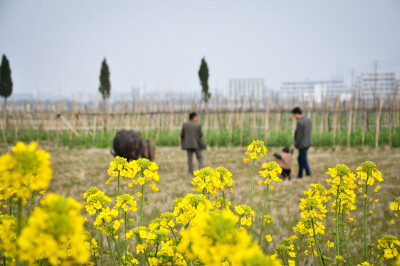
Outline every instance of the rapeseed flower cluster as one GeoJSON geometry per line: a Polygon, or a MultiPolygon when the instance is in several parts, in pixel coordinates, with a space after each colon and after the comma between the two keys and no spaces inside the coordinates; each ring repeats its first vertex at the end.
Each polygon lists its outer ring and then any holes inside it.
{"type": "Polygon", "coordinates": [[[231,202],[225,199],[225,197],[217,197],[212,201],[212,205],[215,212],[220,212],[227,209],[230,209],[230,207],[232,204],[231,202]]]}
{"type": "Polygon", "coordinates": [[[279,261],[263,254],[258,245],[253,242],[246,230],[236,230],[237,218],[233,213],[227,211],[220,213],[212,213],[204,212],[197,215],[194,219],[193,224],[189,229],[181,231],[182,239],[178,246],[178,251],[184,253],[188,260],[193,260],[198,259],[201,264],[208,265],[281,265],[279,261]]]}
{"type": "Polygon", "coordinates": [[[86,210],[91,216],[96,215],[98,211],[102,210],[104,205],[108,203],[112,202],[111,198],[105,195],[103,191],[102,191],[96,187],[90,187],[84,194],[82,199],[86,199],[86,203],[85,201],[84,204],[86,210]]]}
{"type": "Polygon", "coordinates": [[[174,228],[175,224],[173,221],[174,216],[173,213],[168,212],[161,214],[161,216],[153,221],[148,227],[148,232],[143,231],[144,228],[137,233],[137,237],[139,244],[135,247],[138,254],[147,252],[148,256],[148,260],[150,265],[163,265],[167,264],[172,260],[177,265],[185,265],[187,264],[183,257],[184,256],[176,251],[176,246],[179,240],[174,234],[178,232],[174,228]],[[170,237],[170,233],[172,233],[174,237],[170,237]]]}
{"type": "Polygon", "coordinates": [[[299,208],[301,211],[300,215],[302,219],[293,229],[294,232],[298,232],[303,235],[307,236],[307,239],[309,243],[309,248],[316,248],[315,256],[318,256],[321,264],[324,264],[323,260],[322,250],[318,242],[317,235],[325,235],[325,225],[322,223],[325,217],[327,212],[326,207],[323,203],[326,201],[326,196],[327,190],[321,185],[317,185],[313,184],[311,189],[303,193],[308,197],[300,199],[299,208]]]}
{"type": "MultiPolygon", "coordinates": [[[[251,170],[250,191],[250,208],[253,208],[254,185],[254,169],[256,160],[259,159],[263,158],[267,153],[267,149],[265,146],[263,141],[259,140],[254,140],[251,144],[247,146],[247,149],[245,153],[246,157],[242,160],[246,163],[249,162],[250,158],[252,160],[252,164],[250,164],[251,170]]],[[[251,224],[251,237],[253,237],[254,227],[252,222],[251,224]]],[[[247,224],[248,223],[252,221],[246,220],[247,224]]]]}
{"type": "Polygon", "coordinates": [[[176,223],[181,224],[186,227],[190,224],[193,218],[200,213],[212,211],[213,207],[212,203],[207,199],[205,195],[192,194],[190,193],[183,198],[175,200],[173,213],[176,218],[176,223]]]}
{"type": "Polygon", "coordinates": [[[335,221],[335,228],[334,232],[335,238],[335,243],[329,242],[328,247],[332,244],[335,248],[335,257],[338,264],[344,261],[341,245],[348,249],[347,245],[348,239],[345,228],[344,217],[350,214],[350,212],[356,210],[356,195],[355,190],[357,189],[356,180],[356,176],[346,164],[337,164],[335,168],[329,168],[327,174],[331,177],[326,180],[329,185],[331,185],[330,189],[328,190],[329,198],[332,198],[332,207],[331,211],[335,214],[334,223],[335,221]]]}
{"type": "Polygon", "coordinates": [[[399,253],[398,252],[397,248],[400,247],[400,242],[395,236],[391,235],[386,235],[379,239],[378,240],[378,244],[377,246],[378,250],[383,250],[383,255],[378,255],[378,257],[380,261],[387,260],[392,260],[397,257],[399,253]]]}
{"type": "MultiPolygon", "coordinates": [[[[367,221],[368,209],[368,198],[370,197],[368,194],[369,190],[373,188],[375,181],[380,182],[384,182],[380,171],[376,167],[375,163],[370,161],[366,161],[356,169],[357,175],[361,180],[357,183],[360,185],[364,185],[364,192],[360,187],[359,192],[363,194],[364,199],[363,208],[363,219],[364,217],[363,225],[363,229],[364,235],[363,233],[364,253],[364,260],[368,262],[368,256],[369,258],[368,251],[368,225],[367,221]]],[[[380,187],[378,184],[373,191],[375,193],[379,191],[380,187]]],[[[372,209],[369,214],[373,214],[372,209]]],[[[372,198],[369,200],[372,201],[372,198]]]]}
{"type": "Polygon", "coordinates": [[[0,253],[6,258],[13,258],[16,256],[17,252],[17,246],[15,241],[17,236],[16,231],[16,225],[17,225],[15,217],[6,215],[1,215],[0,218],[0,253]]]}
{"type": "Polygon", "coordinates": [[[327,183],[332,186],[329,190],[329,194],[333,197],[332,205],[332,209],[334,212],[350,214],[348,212],[356,209],[355,203],[356,199],[355,189],[357,189],[356,180],[356,174],[352,173],[350,169],[347,165],[343,164],[339,164],[334,168],[329,168],[327,173],[332,177],[327,179],[326,178],[327,183]]]}
{"type": "MultiPolygon", "coordinates": [[[[201,192],[205,195],[211,194],[214,198],[220,190],[224,196],[225,188],[231,188],[233,183],[232,175],[227,169],[223,167],[219,167],[215,169],[210,167],[206,167],[201,169],[194,172],[194,177],[191,182],[194,187],[193,191],[197,192],[201,192]]],[[[233,192],[232,188],[230,192],[233,192]]]]}
{"type": "Polygon", "coordinates": [[[367,186],[372,186],[376,182],[374,181],[383,182],[383,179],[381,173],[376,167],[375,163],[374,163],[370,161],[366,161],[360,166],[356,169],[358,177],[360,177],[361,181],[365,181],[363,182],[359,182],[360,185],[366,183],[367,186]]]}
{"type": "Polygon", "coordinates": [[[37,143],[33,142],[27,145],[22,142],[17,142],[17,144],[11,148],[13,154],[7,153],[0,156],[0,200],[5,200],[15,195],[18,198],[23,199],[24,203],[28,199],[33,191],[47,190],[49,182],[52,176],[52,171],[50,167],[50,154],[43,150],[37,150],[37,143]]]}
{"type": "Polygon", "coordinates": [[[281,244],[276,246],[274,250],[275,254],[274,253],[273,257],[278,257],[283,261],[285,265],[293,266],[295,265],[295,261],[296,255],[293,240],[298,239],[295,236],[291,238],[284,238],[281,240],[281,244]]]}
{"type": "MultiPolygon", "coordinates": [[[[265,197],[262,216],[263,217],[265,218],[266,214],[267,206],[267,202],[268,198],[269,190],[274,188],[271,184],[271,182],[275,181],[276,182],[280,182],[282,181],[278,176],[282,171],[281,167],[274,161],[266,163],[263,164],[263,169],[265,170],[259,171],[259,175],[266,180],[264,182],[260,180],[258,183],[261,186],[266,183],[265,197]]],[[[259,239],[259,245],[261,246],[264,227],[264,223],[262,221],[259,239]]],[[[271,235],[267,235],[266,238],[268,242],[272,241],[271,235]]]]}
{"type": "Polygon", "coordinates": [[[119,215],[118,216],[119,212],[118,209],[114,208],[106,207],[108,208],[103,208],[102,210],[96,218],[94,224],[98,230],[102,231],[106,236],[114,236],[117,231],[124,222],[125,222],[124,219],[118,219],[119,215]]]}
{"type": "Polygon", "coordinates": [[[40,201],[40,206],[34,209],[20,235],[17,240],[18,250],[18,258],[23,261],[33,264],[38,260],[47,259],[51,265],[66,264],[82,264],[88,261],[90,253],[84,232],[84,217],[79,214],[82,208],[81,204],[73,199],[54,194],[50,194],[40,201]]]}
{"type": "Polygon", "coordinates": [[[135,212],[138,210],[137,205],[137,203],[135,199],[136,198],[129,194],[124,194],[122,195],[117,197],[116,203],[114,208],[118,210],[121,208],[126,214],[129,210],[131,212],[135,212]]]}
{"type": "Polygon", "coordinates": [[[244,204],[245,205],[239,205],[235,207],[235,211],[239,216],[237,223],[246,226],[251,226],[254,218],[254,211],[251,207],[244,204]]]}
{"type": "MultiPolygon", "coordinates": [[[[399,217],[400,211],[400,197],[397,197],[395,201],[390,203],[390,209],[394,211],[394,215],[397,219],[399,217]]],[[[390,224],[395,224],[395,221],[393,220],[391,220],[390,224]]],[[[399,223],[398,221],[397,223],[399,223]]]]}
{"type": "MultiPolygon", "coordinates": [[[[266,163],[263,164],[263,169],[265,170],[259,171],[259,175],[265,179],[264,184],[266,184],[271,185],[269,184],[273,181],[277,182],[281,182],[283,181],[279,178],[278,173],[279,175],[282,171],[281,167],[274,161],[266,163]]],[[[260,185],[263,183],[259,183],[260,185]]]]}
{"type": "Polygon", "coordinates": [[[95,238],[93,238],[90,232],[86,231],[84,232],[85,236],[85,240],[87,244],[88,243],[91,255],[96,263],[97,265],[97,261],[99,257],[99,251],[100,247],[98,243],[95,238]]]}
{"type": "Polygon", "coordinates": [[[267,151],[267,149],[264,144],[264,142],[260,140],[255,140],[257,141],[253,141],[250,145],[247,146],[247,150],[245,153],[246,157],[247,156],[244,160],[244,162],[248,163],[250,159],[253,160],[261,159],[262,158],[266,155],[267,151]]]}
{"type": "MultiPolygon", "coordinates": [[[[132,187],[138,184],[143,185],[147,182],[153,180],[157,182],[159,181],[158,168],[157,164],[145,158],[140,158],[136,160],[129,162],[123,157],[116,156],[114,161],[110,162],[110,166],[107,172],[110,176],[106,183],[107,185],[116,178],[119,182],[125,178],[130,179],[129,187],[132,187]],[[136,174],[141,173],[140,176],[136,174]]],[[[154,186],[153,191],[157,189],[154,186]]]]}

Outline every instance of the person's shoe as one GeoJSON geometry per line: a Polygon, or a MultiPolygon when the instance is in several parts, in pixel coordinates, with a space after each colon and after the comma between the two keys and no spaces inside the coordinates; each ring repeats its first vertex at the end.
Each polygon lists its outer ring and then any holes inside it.
{"type": "Polygon", "coordinates": [[[301,177],[297,176],[296,179],[302,179],[304,177],[301,177]]]}
{"type": "Polygon", "coordinates": [[[313,176],[309,175],[306,175],[306,178],[311,178],[313,176]]]}

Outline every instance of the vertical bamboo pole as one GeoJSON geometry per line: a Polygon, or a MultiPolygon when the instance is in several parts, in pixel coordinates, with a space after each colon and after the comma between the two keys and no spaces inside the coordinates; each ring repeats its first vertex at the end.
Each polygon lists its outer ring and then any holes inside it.
{"type": "Polygon", "coordinates": [[[384,93],[383,91],[379,100],[379,104],[378,111],[376,116],[376,120],[375,127],[376,125],[375,140],[375,148],[378,148],[379,146],[379,141],[380,129],[380,125],[382,109],[384,98],[384,93]]]}
{"type": "Polygon", "coordinates": [[[368,108],[367,104],[367,100],[363,99],[362,101],[361,114],[361,118],[362,136],[362,147],[366,146],[365,145],[365,136],[366,126],[365,119],[368,120],[368,113],[367,108],[368,108]]]}
{"type": "Polygon", "coordinates": [[[348,113],[347,136],[347,147],[350,147],[350,141],[352,130],[353,111],[353,106],[354,108],[353,101],[355,100],[353,95],[350,102],[350,105],[348,109],[348,113]]]}
{"type": "Polygon", "coordinates": [[[244,116],[246,115],[247,109],[247,98],[246,98],[243,105],[242,106],[240,118],[240,146],[243,146],[243,138],[244,134],[245,122],[244,116]]]}
{"type": "Polygon", "coordinates": [[[264,127],[264,140],[266,145],[268,144],[269,138],[269,129],[270,113],[270,109],[271,103],[269,98],[268,101],[267,100],[265,108],[264,127]]]}
{"type": "Polygon", "coordinates": [[[334,111],[333,118],[333,140],[332,144],[333,148],[335,147],[336,143],[337,124],[338,122],[338,111],[339,99],[337,96],[336,98],[334,111]]]}

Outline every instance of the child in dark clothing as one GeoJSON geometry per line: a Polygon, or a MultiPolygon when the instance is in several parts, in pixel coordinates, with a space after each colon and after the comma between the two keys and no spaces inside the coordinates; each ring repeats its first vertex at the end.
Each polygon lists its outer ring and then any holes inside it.
{"type": "Polygon", "coordinates": [[[291,179],[290,174],[291,174],[292,162],[292,157],[293,151],[290,150],[289,147],[285,147],[282,151],[282,155],[276,154],[275,152],[274,156],[276,157],[276,161],[282,169],[282,173],[281,174],[283,179],[285,180],[289,180],[291,179]]]}

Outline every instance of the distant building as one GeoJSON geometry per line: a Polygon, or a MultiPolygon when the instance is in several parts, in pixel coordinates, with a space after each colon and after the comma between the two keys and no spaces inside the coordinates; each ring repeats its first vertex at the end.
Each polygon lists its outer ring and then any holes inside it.
{"type": "Polygon", "coordinates": [[[143,89],[139,86],[135,86],[137,87],[132,87],[131,89],[132,97],[135,99],[141,99],[143,96],[143,89]]]}
{"type": "Polygon", "coordinates": [[[248,78],[246,79],[230,79],[229,82],[229,97],[233,99],[248,98],[256,98],[260,99],[265,98],[266,94],[266,87],[264,79],[260,78],[248,78]]]}
{"type": "Polygon", "coordinates": [[[351,92],[347,90],[344,84],[343,80],[337,80],[325,80],[311,81],[307,80],[303,81],[299,81],[283,82],[281,87],[280,96],[281,99],[288,100],[293,99],[307,101],[313,100],[318,103],[322,102],[323,98],[328,97],[329,99],[333,99],[337,96],[339,96],[341,101],[348,100],[351,98],[351,92]]]}
{"type": "Polygon", "coordinates": [[[354,88],[358,91],[362,93],[363,97],[370,99],[375,98],[373,96],[380,97],[382,93],[385,95],[391,95],[396,93],[397,82],[394,72],[382,72],[376,73],[363,73],[357,77],[354,88]]]}

